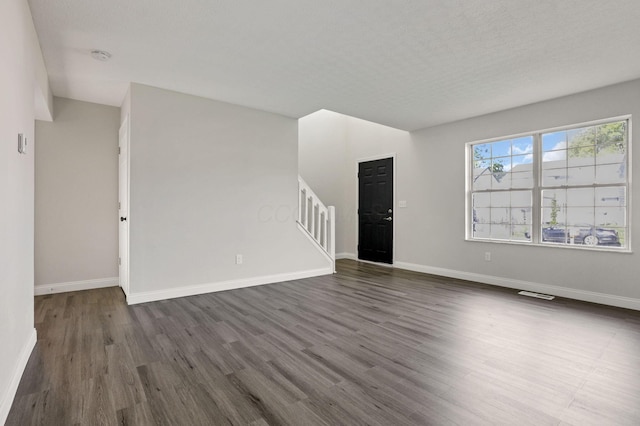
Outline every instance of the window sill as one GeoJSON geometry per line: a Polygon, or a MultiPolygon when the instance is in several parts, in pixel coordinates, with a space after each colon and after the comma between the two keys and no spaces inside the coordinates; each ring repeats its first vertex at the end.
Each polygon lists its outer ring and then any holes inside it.
{"type": "Polygon", "coordinates": [[[465,241],[470,242],[511,245],[533,247],[556,248],[562,249],[586,251],[593,252],[593,251],[602,252],[628,254],[633,254],[632,248],[624,248],[603,246],[599,246],[569,245],[550,243],[537,243],[521,241],[510,241],[472,238],[465,238],[465,241]]]}

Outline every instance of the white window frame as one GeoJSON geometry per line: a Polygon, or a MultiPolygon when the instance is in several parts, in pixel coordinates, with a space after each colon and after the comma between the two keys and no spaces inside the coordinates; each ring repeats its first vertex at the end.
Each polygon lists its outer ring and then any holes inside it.
{"type": "MultiPolygon", "coordinates": [[[[487,139],[472,141],[465,144],[465,180],[466,186],[465,209],[465,240],[473,242],[484,242],[496,244],[509,244],[560,248],[567,249],[595,251],[603,251],[619,253],[632,253],[632,247],[631,235],[632,231],[632,160],[632,115],[625,115],[544,129],[487,139]],[[533,171],[532,202],[531,210],[532,216],[531,228],[532,232],[531,239],[526,241],[479,238],[473,236],[473,173],[474,167],[473,146],[483,144],[513,139],[522,138],[523,137],[533,137],[533,171]],[[627,152],[626,157],[626,183],[616,184],[572,185],[542,186],[542,159],[543,153],[542,138],[543,134],[605,124],[619,121],[626,121],[627,152]],[[626,222],[625,247],[591,246],[542,242],[542,213],[543,205],[542,190],[605,187],[626,187],[626,222]]],[[[510,191],[529,190],[518,188],[511,188],[510,191]]]]}

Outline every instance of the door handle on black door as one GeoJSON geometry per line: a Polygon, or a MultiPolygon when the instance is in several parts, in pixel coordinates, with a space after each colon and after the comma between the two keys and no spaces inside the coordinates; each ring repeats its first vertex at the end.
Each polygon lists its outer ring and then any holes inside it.
{"type": "Polygon", "coordinates": [[[125,217],[120,217],[120,221],[123,222],[121,221],[125,221],[128,219],[125,217]]]}
{"type": "Polygon", "coordinates": [[[383,220],[390,221],[392,221],[392,217],[385,217],[387,218],[383,218],[383,220]]]}

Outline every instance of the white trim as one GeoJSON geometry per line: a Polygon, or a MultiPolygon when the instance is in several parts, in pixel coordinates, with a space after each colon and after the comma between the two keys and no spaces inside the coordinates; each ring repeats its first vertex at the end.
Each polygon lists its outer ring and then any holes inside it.
{"type": "Polygon", "coordinates": [[[352,253],[342,252],[344,253],[337,253],[336,256],[336,260],[343,259],[355,260],[358,261],[357,256],[356,254],[352,253]]]}
{"type": "Polygon", "coordinates": [[[265,276],[201,284],[182,287],[177,287],[154,291],[135,293],[130,293],[127,297],[127,303],[130,305],[169,299],[196,295],[208,293],[261,285],[301,279],[333,274],[333,269],[330,265],[325,268],[265,276]]]}
{"type": "Polygon", "coordinates": [[[488,284],[497,286],[530,291],[578,300],[640,311],[640,299],[575,289],[546,284],[474,273],[402,262],[396,262],[395,267],[412,271],[488,284]]]}
{"type": "MultiPolygon", "coordinates": [[[[393,166],[393,199],[392,203],[393,207],[392,238],[392,254],[391,265],[393,265],[396,253],[396,212],[397,208],[396,203],[396,191],[397,180],[396,176],[397,170],[397,154],[394,152],[392,153],[377,155],[356,159],[356,164],[355,177],[356,181],[355,200],[355,212],[356,234],[355,239],[356,255],[356,260],[362,261],[358,259],[359,227],[359,175],[359,164],[363,162],[373,161],[391,158],[393,166]]],[[[381,265],[384,263],[374,262],[372,262],[381,265]]]]}
{"type": "Polygon", "coordinates": [[[396,265],[390,264],[370,261],[366,260],[358,259],[356,254],[350,253],[341,253],[337,255],[336,254],[336,259],[344,259],[353,260],[362,263],[374,265],[386,268],[394,268],[395,266],[396,265]]]}
{"type": "MultiPolygon", "coordinates": [[[[130,233],[131,213],[130,194],[131,158],[131,136],[130,113],[127,113],[119,129],[118,144],[119,149],[126,144],[126,180],[125,184],[126,190],[126,211],[127,223],[124,235],[125,253],[121,253],[120,240],[122,236],[120,231],[121,221],[118,222],[118,251],[119,263],[118,267],[120,276],[124,276],[124,280],[118,282],[118,286],[119,284],[126,296],[130,291],[130,233]],[[124,256],[124,266],[120,265],[124,256]],[[125,286],[121,286],[124,281],[125,286]]],[[[120,153],[118,156],[118,197],[119,205],[124,201],[120,199],[120,188],[122,184],[120,173],[120,153]]],[[[119,207],[118,212],[118,220],[121,216],[121,211],[119,207]]]]}
{"type": "Polygon", "coordinates": [[[14,370],[10,383],[3,396],[0,405],[0,425],[5,423],[12,405],[21,379],[31,354],[37,341],[37,335],[35,327],[30,334],[21,351],[14,370]]]}
{"type": "Polygon", "coordinates": [[[67,292],[94,289],[117,286],[119,285],[119,277],[112,277],[110,278],[105,278],[70,282],[47,284],[39,285],[35,286],[34,293],[35,296],[50,294],[67,292]]]}

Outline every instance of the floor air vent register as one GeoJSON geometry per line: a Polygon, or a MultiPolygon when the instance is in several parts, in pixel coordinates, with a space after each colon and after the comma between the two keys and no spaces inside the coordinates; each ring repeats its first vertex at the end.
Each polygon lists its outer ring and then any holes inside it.
{"type": "Polygon", "coordinates": [[[546,300],[552,300],[556,297],[555,296],[544,294],[526,291],[521,291],[517,294],[546,300]]]}

